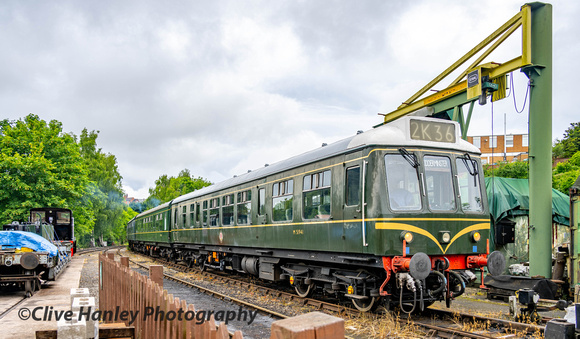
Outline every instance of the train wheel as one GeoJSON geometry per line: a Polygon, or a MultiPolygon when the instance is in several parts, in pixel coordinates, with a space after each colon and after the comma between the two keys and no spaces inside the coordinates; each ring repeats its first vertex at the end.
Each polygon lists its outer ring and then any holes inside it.
{"type": "Polygon", "coordinates": [[[32,295],[34,291],[33,288],[34,288],[33,281],[27,280],[29,281],[25,281],[25,296],[26,298],[30,298],[32,295]]]}
{"type": "Polygon", "coordinates": [[[305,298],[309,297],[312,293],[314,289],[314,284],[308,284],[310,285],[302,284],[296,284],[295,286],[295,290],[298,296],[305,298]]]}
{"type": "Polygon", "coordinates": [[[352,302],[355,307],[361,312],[367,312],[371,310],[378,304],[377,301],[378,299],[374,297],[367,297],[369,298],[363,300],[357,299],[352,299],[352,302]]]}

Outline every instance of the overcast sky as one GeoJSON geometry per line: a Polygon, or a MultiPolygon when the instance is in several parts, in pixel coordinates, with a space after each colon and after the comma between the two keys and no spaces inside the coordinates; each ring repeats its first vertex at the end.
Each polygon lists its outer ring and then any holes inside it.
{"type": "MultiPolygon", "coordinates": [[[[117,157],[125,191],[131,196],[144,199],[161,174],[176,175],[186,167],[194,174],[215,182],[309,150],[371,128],[383,119],[376,114],[390,112],[520,10],[523,1],[378,1],[141,1],[0,1],[0,118],[19,119],[32,112],[47,121],[56,119],[62,122],[65,131],[79,135],[83,128],[100,131],[98,143],[103,150],[117,157]]],[[[580,0],[553,1],[553,138],[560,138],[571,122],[580,121],[577,105],[580,51],[580,0]]],[[[512,96],[494,105],[493,134],[503,134],[504,112],[507,118],[507,133],[527,133],[528,104],[522,114],[517,114],[512,96]]],[[[490,104],[476,108],[469,135],[492,134],[491,108],[490,104]]],[[[492,55],[488,61],[505,62],[520,54],[519,30],[509,43],[492,55]]],[[[527,77],[514,71],[516,102],[520,110],[524,103],[527,77]]],[[[434,88],[443,89],[453,79],[449,79],[434,88]]]]}

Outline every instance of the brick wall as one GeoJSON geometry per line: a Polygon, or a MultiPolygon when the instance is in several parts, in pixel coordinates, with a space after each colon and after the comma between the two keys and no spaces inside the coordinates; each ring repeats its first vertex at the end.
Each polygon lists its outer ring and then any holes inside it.
{"type": "MultiPolygon", "coordinates": [[[[488,135],[484,136],[468,136],[468,141],[478,147],[479,147],[482,153],[482,160],[487,163],[490,164],[500,161],[504,161],[504,147],[505,139],[504,135],[497,135],[495,136],[488,135]],[[492,138],[496,139],[495,147],[492,147],[492,138]],[[479,139],[479,144],[478,146],[477,139],[479,139]]],[[[506,159],[509,163],[515,160],[524,160],[528,158],[529,140],[526,142],[527,134],[514,134],[506,136],[509,141],[510,137],[513,141],[512,146],[506,147],[505,151],[506,155],[506,159]]]]}

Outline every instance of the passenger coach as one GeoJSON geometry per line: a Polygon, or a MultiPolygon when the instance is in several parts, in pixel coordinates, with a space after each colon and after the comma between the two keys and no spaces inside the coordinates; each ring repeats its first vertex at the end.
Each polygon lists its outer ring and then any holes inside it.
{"type": "Polygon", "coordinates": [[[425,307],[438,300],[450,301],[463,292],[466,282],[475,278],[472,270],[480,270],[487,265],[492,274],[503,272],[503,256],[494,252],[488,259],[490,221],[478,149],[460,138],[458,123],[432,118],[406,117],[343,140],[179,197],[169,202],[140,214],[129,223],[127,233],[131,249],[205,268],[240,271],[271,281],[288,281],[300,296],[308,296],[315,290],[351,299],[358,310],[369,311],[380,299],[390,306],[398,305],[406,312],[425,307]]]}

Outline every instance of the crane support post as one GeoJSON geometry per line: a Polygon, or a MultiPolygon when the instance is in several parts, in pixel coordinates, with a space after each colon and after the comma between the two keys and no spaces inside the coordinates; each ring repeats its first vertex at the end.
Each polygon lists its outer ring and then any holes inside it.
{"type": "Polygon", "coordinates": [[[570,287],[571,291],[574,296],[574,302],[580,302],[580,273],[579,259],[580,239],[579,235],[580,219],[580,175],[569,190],[570,202],[570,230],[571,234],[570,239],[570,247],[571,263],[569,268],[570,272],[569,275],[571,280],[570,283],[570,287]]]}
{"type": "Polygon", "coordinates": [[[529,252],[530,270],[530,276],[543,276],[550,279],[552,271],[552,203],[551,199],[552,147],[552,5],[537,2],[528,4],[531,9],[531,58],[532,65],[521,70],[529,77],[530,83],[529,130],[530,141],[529,150],[530,176],[529,183],[530,191],[529,248],[534,250],[529,252]]]}

